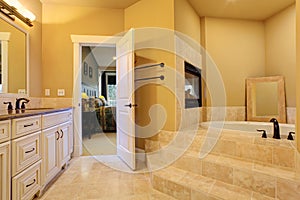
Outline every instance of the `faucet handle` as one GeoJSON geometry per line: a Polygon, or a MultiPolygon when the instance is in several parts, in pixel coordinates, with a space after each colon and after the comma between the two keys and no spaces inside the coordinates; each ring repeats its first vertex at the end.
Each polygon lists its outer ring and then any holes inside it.
{"type": "Polygon", "coordinates": [[[257,129],[257,131],[262,132],[264,132],[262,134],[262,138],[267,138],[266,130],[261,129],[257,129]]]}
{"type": "Polygon", "coordinates": [[[3,102],[4,104],[8,104],[7,110],[13,110],[13,107],[11,102],[3,102]]]}
{"type": "Polygon", "coordinates": [[[23,101],[21,105],[21,109],[25,110],[23,109],[25,109],[25,104],[26,104],[30,101],[23,101]]]}
{"type": "Polygon", "coordinates": [[[3,102],[4,104],[8,104],[8,108],[6,109],[10,110],[13,110],[13,107],[11,102],[3,102]]]}
{"type": "Polygon", "coordinates": [[[289,133],[289,134],[287,138],[289,140],[294,140],[293,136],[291,135],[296,133],[292,131],[290,132],[289,133]]]}

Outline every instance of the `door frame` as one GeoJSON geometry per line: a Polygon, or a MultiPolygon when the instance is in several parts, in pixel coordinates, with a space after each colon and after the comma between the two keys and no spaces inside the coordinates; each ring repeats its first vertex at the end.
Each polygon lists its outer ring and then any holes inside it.
{"type": "Polygon", "coordinates": [[[73,45],[73,92],[72,105],[74,109],[73,116],[73,120],[74,142],[74,149],[73,156],[77,157],[82,155],[82,123],[81,102],[81,82],[82,72],[81,68],[82,54],[82,46],[92,46],[115,47],[118,40],[123,37],[119,36],[106,36],[84,35],[73,35],[72,33],[71,38],[73,45]]]}

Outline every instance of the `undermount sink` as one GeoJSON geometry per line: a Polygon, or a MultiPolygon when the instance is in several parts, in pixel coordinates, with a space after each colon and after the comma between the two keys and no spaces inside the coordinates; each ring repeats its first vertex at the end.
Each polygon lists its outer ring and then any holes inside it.
{"type": "Polygon", "coordinates": [[[55,108],[51,108],[47,107],[48,108],[27,108],[24,110],[46,110],[53,109],[55,108]]]}

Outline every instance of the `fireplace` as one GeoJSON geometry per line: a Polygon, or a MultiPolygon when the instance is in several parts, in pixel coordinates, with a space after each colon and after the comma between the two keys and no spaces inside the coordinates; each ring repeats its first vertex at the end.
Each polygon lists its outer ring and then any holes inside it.
{"type": "Polygon", "coordinates": [[[201,82],[201,71],[200,69],[185,61],[184,63],[185,71],[185,108],[190,108],[201,107],[202,105],[202,101],[201,82]]]}

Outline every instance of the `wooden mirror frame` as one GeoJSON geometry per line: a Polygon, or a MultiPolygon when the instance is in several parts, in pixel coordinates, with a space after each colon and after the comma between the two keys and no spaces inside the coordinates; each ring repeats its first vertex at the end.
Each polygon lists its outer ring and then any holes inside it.
{"type": "Polygon", "coordinates": [[[246,113],[247,118],[246,116],[247,121],[258,121],[269,122],[271,118],[275,118],[281,123],[286,123],[286,110],[285,95],[285,91],[284,80],[283,76],[272,76],[268,77],[246,78],[246,108],[247,112],[246,113]],[[254,85],[257,83],[264,83],[266,82],[277,82],[278,86],[278,115],[258,116],[256,116],[256,108],[255,104],[256,98],[254,94],[253,96],[253,90],[255,89],[254,85]]]}

